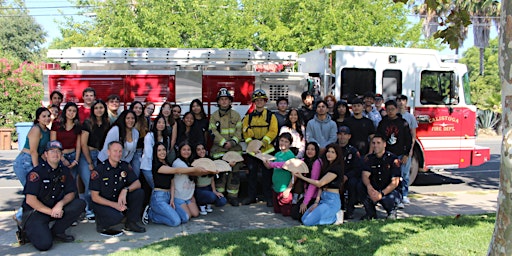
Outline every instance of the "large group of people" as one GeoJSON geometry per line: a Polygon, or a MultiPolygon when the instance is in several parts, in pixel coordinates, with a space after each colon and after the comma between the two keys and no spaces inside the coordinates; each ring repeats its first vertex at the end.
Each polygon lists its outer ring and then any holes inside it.
{"type": "Polygon", "coordinates": [[[375,205],[380,202],[390,218],[396,218],[396,211],[408,203],[408,176],[417,123],[407,110],[407,96],[400,95],[382,105],[382,96],[369,93],[351,101],[351,109],[346,100],[337,101],[331,94],[319,100],[307,91],[302,94],[303,106],[299,109],[289,107],[288,99],[283,97],[276,100],[277,110],[273,112],[267,109],[268,96],[264,90],[256,89],[252,94],[253,111],[243,117],[232,108],[233,95],[224,87],[217,94],[217,110],[208,117],[199,98],[192,101],[188,112],[182,115],[180,106],[166,102],[161,105],[160,112],[154,118],[155,103],[130,102],[127,110],[120,111],[120,96],[111,94],[105,101],[97,99],[94,88],[86,88],[82,95],[84,104],[79,107],[73,102],[65,103],[62,111],[63,95],[57,91],[52,93],[50,106],[37,109],[33,127],[29,131],[26,142],[14,165],[14,171],[24,187],[25,201],[15,216],[19,229],[18,233],[40,250],[49,250],[54,239],[65,242],[73,241],[74,237],[65,233],[65,229],[82,218],[95,223],[97,231],[104,236],[118,236],[124,233],[116,228],[124,218],[124,231],[146,232],[144,225],[150,222],[172,226],[178,226],[192,218],[212,212],[214,207],[247,205],[263,201],[277,213],[297,219],[305,225],[341,224],[344,218],[353,218],[356,204],[362,203],[366,212],[362,219],[372,219],[377,217],[375,205]],[[243,155],[244,161],[228,161],[232,171],[222,173],[191,164],[198,158],[222,159],[226,153],[243,155]],[[262,145],[255,153],[272,154],[274,160],[264,160],[253,153],[243,154],[241,142],[249,143],[258,139],[262,145]],[[301,159],[309,169],[308,173],[291,172],[282,168],[289,159],[301,159]],[[247,170],[247,196],[239,199],[241,170],[247,170]],[[48,222],[57,220],[50,228],[48,222]]]}

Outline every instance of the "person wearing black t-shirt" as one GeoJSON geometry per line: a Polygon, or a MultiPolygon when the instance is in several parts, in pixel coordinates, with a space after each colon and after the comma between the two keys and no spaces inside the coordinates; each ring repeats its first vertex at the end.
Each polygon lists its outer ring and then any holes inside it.
{"type": "Polygon", "coordinates": [[[363,156],[369,153],[369,141],[375,132],[375,128],[371,120],[363,116],[363,102],[359,99],[355,99],[352,104],[353,116],[346,119],[344,124],[349,127],[352,132],[349,144],[357,148],[359,153],[363,156]]]}

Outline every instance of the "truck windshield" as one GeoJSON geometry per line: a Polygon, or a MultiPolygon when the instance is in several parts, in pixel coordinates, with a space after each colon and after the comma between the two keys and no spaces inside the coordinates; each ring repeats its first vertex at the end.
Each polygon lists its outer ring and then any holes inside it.
{"type": "Polygon", "coordinates": [[[450,71],[423,71],[421,74],[421,81],[420,102],[425,105],[433,104],[436,105],[453,105],[458,104],[457,94],[454,88],[455,81],[454,76],[454,72],[450,71]]]}
{"type": "Polygon", "coordinates": [[[471,105],[473,104],[471,100],[470,91],[470,81],[468,73],[465,73],[462,78],[464,94],[464,97],[466,105],[471,105]]]}

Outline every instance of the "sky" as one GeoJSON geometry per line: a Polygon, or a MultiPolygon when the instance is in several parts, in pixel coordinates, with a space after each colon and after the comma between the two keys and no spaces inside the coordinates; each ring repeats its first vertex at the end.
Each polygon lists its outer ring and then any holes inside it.
{"type": "MultiPolygon", "coordinates": [[[[45,44],[46,47],[55,38],[60,37],[60,32],[58,28],[57,20],[63,20],[65,16],[72,16],[75,20],[86,19],[83,16],[77,15],[78,11],[72,4],[66,0],[50,0],[46,1],[36,0],[25,0],[26,6],[28,8],[29,12],[43,28],[48,34],[47,41],[45,44]]],[[[473,46],[473,28],[472,24],[469,28],[468,36],[459,52],[461,55],[464,51],[473,46]]],[[[447,44],[446,48],[440,53],[445,54],[455,54],[455,50],[450,50],[447,44]]],[[[497,31],[494,24],[491,29],[491,38],[497,37],[497,31]]],[[[412,15],[408,18],[410,22],[418,22],[420,18],[412,15]]]]}

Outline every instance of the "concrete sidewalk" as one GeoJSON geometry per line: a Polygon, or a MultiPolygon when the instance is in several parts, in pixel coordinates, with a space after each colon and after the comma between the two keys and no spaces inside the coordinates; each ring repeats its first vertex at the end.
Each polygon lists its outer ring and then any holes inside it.
{"type": "MultiPolygon", "coordinates": [[[[248,206],[233,207],[228,205],[222,208],[215,208],[213,213],[193,219],[189,223],[176,227],[169,227],[162,225],[150,224],[146,226],[147,232],[142,234],[127,232],[122,236],[114,238],[106,238],[98,234],[95,230],[95,224],[87,223],[81,223],[76,227],[71,227],[67,232],[75,236],[75,243],[55,243],[51,250],[43,254],[56,255],[103,255],[117,251],[134,249],[161,240],[191,234],[209,232],[223,232],[250,229],[291,227],[300,225],[297,221],[272,212],[272,208],[267,208],[263,202],[248,206]]],[[[439,193],[415,193],[414,187],[411,187],[411,204],[406,206],[406,209],[399,211],[398,217],[403,218],[414,216],[429,216],[488,213],[496,211],[497,201],[497,190],[479,190],[439,193]]],[[[36,255],[42,254],[30,245],[18,246],[15,236],[16,227],[12,217],[15,208],[19,207],[23,196],[18,192],[22,189],[12,171],[12,163],[19,151],[0,151],[0,193],[5,196],[0,199],[0,255],[36,255]]],[[[355,220],[365,213],[360,205],[355,211],[355,220]]],[[[384,217],[382,211],[380,217],[384,217]]]]}

